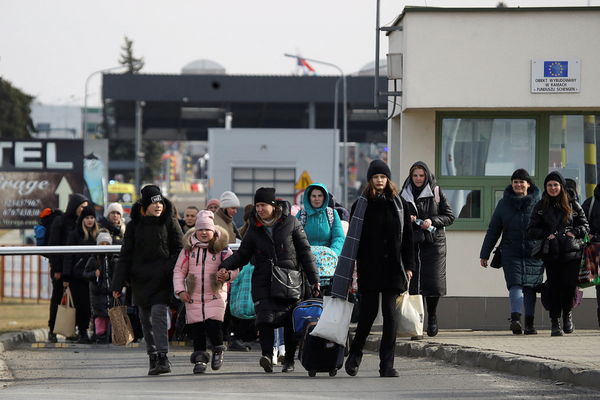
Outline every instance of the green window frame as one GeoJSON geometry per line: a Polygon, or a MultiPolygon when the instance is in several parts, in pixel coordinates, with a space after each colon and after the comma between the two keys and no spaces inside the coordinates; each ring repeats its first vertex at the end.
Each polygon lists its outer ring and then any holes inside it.
{"type": "MultiPolygon", "coordinates": [[[[534,162],[535,174],[531,177],[539,188],[547,172],[548,168],[549,136],[548,138],[549,113],[535,112],[436,112],[436,161],[435,170],[438,183],[443,190],[480,190],[480,214],[478,218],[457,218],[461,210],[452,210],[457,217],[453,225],[447,229],[452,230],[472,230],[479,231],[486,230],[496,205],[496,191],[502,191],[510,182],[510,175],[504,176],[442,176],[442,121],[447,118],[478,119],[535,119],[535,158],[534,162]]],[[[559,111],[551,114],[561,114],[559,111]]]]}

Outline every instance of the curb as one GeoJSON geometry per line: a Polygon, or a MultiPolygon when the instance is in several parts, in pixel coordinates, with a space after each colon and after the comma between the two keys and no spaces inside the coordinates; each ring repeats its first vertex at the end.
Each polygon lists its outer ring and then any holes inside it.
{"type": "MultiPolygon", "coordinates": [[[[584,386],[600,390],[600,370],[592,370],[574,367],[567,363],[536,357],[513,354],[499,351],[476,348],[466,346],[425,342],[409,342],[401,341],[396,343],[395,356],[401,356],[419,358],[432,358],[455,364],[472,367],[476,367],[523,376],[570,383],[575,385],[584,386]]],[[[378,336],[370,335],[365,345],[365,350],[378,351],[380,340],[378,336]]]]}
{"type": "MultiPolygon", "coordinates": [[[[40,341],[46,341],[47,339],[48,329],[35,329],[35,330],[5,333],[0,335],[0,354],[6,351],[14,348],[21,343],[25,342],[32,343],[40,341]]],[[[6,387],[10,381],[14,380],[12,375],[5,362],[0,358],[0,388],[6,387]]]]}

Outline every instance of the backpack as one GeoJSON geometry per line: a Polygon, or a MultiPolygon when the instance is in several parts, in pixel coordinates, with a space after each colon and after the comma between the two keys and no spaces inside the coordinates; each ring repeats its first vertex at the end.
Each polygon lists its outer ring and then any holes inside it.
{"type": "Polygon", "coordinates": [[[34,231],[36,243],[36,246],[44,246],[48,245],[48,241],[50,234],[50,228],[54,220],[58,216],[62,216],[63,212],[59,209],[48,208],[44,208],[38,215],[39,221],[34,227],[34,231]]]}
{"type": "MultiPolygon", "coordinates": [[[[334,210],[330,207],[326,207],[326,212],[329,224],[330,229],[331,229],[334,221],[334,213],[333,215],[334,210]]],[[[303,227],[305,225],[307,221],[307,213],[305,209],[301,209],[300,212],[299,216],[299,220],[303,227]]]]}

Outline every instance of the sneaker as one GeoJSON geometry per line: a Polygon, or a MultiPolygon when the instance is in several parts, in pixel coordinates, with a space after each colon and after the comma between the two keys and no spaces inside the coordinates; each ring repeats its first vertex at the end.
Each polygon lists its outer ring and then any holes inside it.
{"type": "Polygon", "coordinates": [[[262,355],[259,361],[260,366],[263,368],[266,373],[272,373],[273,371],[273,365],[271,359],[271,357],[262,355]]]}
{"type": "Polygon", "coordinates": [[[211,369],[214,370],[218,370],[222,367],[223,363],[223,355],[225,346],[216,346],[213,350],[211,364],[211,369]]]}
{"type": "Polygon", "coordinates": [[[294,362],[292,362],[284,361],[283,367],[282,368],[282,372],[285,373],[289,373],[294,372],[294,362]]]}
{"type": "Polygon", "coordinates": [[[249,346],[240,340],[238,339],[231,339],[229,342],[228,346],[228,350],[231,351],[239,351],[246,352],[250,351],[250,350],[249,346]]]}

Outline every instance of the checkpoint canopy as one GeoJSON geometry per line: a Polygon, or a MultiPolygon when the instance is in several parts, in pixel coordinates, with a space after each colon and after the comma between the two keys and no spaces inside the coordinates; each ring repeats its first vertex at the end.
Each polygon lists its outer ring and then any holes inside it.
{"type": "Polygon", "coordinates": [[[83,140],[51,140],[0,140],[0,229],[21,229],[33,227],[37,222],[37,216],[42,209],[47,207],[58,208],[65,211],[70,193],[83,193],[83,140]]]}

